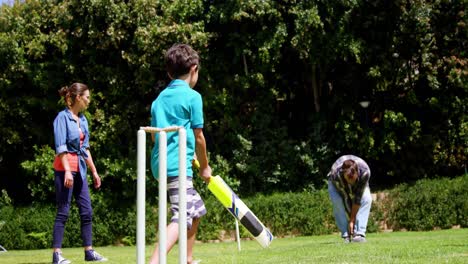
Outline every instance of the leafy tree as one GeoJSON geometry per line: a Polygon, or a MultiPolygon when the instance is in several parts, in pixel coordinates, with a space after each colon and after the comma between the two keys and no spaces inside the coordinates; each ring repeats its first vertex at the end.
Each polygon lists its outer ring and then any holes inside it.
{"type": "Polygon", "coordinates": [[[22,161],[34,159],[33,152],[53,147],[52,122],[57,112],[63,108],[57,95],[57,90],[62,86],[78,81],[88,84],[92,93],[92,104],[86,114],[90,122],[92,152],[104,183],[104,193],[113,201],[121,203],[127,201],[133,203],[134,196],[135,138],[135,131],[139,126],[148,124],[149,105],[167,81],[167,77],[161,68],[163,51],[171,44],[178,41],[188,42],[195,47],[204,46],[209,36],[203,32],[203,21],[198,21],[195,10],[202,11],[200,2],[190,1],[186,3],[166,1],[90,1],[30,1],[10,7],[1,7],[0,36],[0,53],[8,59],[2,61],[2,77],[0,81],[2,97],[2,132],[12,136],[1,138],[8,147],[2,149],[1,157],[10,157],[2,163],[2,170],[9,171],[1,175],[13,174],[22,175],[14,180],[8,179],[4,184],[25,194],[14,198],[24,198],[28,200],[27,178],[47,180],[52,185],[50,171],[35,169],[46,167],[37,161],[22,163],[26,173],[18,166],[22,161]],[[193,24],[185,23],[192,18],[193,24]],[[8,120],[14,119],[12,125],[8,120]]]}
{"type": "Polygon", "coordinates": [[[467,89],[466,84],[466,66],[462,66],[465,60],[466,41],[460,36],[467,33],[464,16],[465,4],[461,2],[441,1],[398,1],[394,2],[378,1],[362,1],[360,10],[353,14],[354,34],[361,38],[367,51],[363,59],[367,68],[367,77],[375,86],[368,94],[373,104],[371,108],[372,132],[375,146],[368,153],[372,158],[378,175],[392,177],[382,177],[381,182],[407,181],[442,174],[451,174],[466,165],[466,153],[467,141],[463,131],[466,130],[466,116],[461,112],[466,112],[467,89]],[[450,63],[454,61],[462,63],[450,63]]]}
{"type": "MultiPolygon", "coordinates": [[[[52,120],[64,106],[57,94],[58,89],[73,82],[85,82],[91,87],[92,104],[85,114],[90,122],[92,152],[103,181],[103,191],[92,195],[109,206],[130,206],[135,202],[135,133],[139,126],[149,124],[149,106],[169,81],[163,66],[163,52],[175,42],[187,42],[196,48],[202,57],[200,79],[196,89],[203,94],[206,119],[205,131],[215,173],[227,177],[245,195],[257,192],[288,191],[322,188],[330,165],[339,155],[351,153],[361,156],[370,163],[373,173],[373,184],[387,187],[393,184],[442,175],[453,176],[464,172],[468,155],[467,117],[466,2],[441,0],[433,1],[413,0],[295,1],[213,1],[85,0],[47,1],[32,0],[0,6],[0,128],[2,148],[0,154],[0,188],[17,203],[50,200],[53,176],[50,168],[53,157],[52,120]],[[370,101],[369,108],[361,108],[359,101],[370,101]]],[[[156,193],[156,182],[149,179],[148,193],[156,193]]]]}

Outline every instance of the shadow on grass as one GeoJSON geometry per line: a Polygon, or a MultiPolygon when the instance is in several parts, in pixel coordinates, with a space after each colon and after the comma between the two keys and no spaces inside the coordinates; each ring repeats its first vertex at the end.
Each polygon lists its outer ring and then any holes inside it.
{"type": "Polygon", "coordinates": [[[339,243],[336,242],[319,242],[318,244],[328,245],[333,244],[334,245],[339,243]]]}
{"type": "Polygon", "coordinates": [[[46,261],[44,262],[18,262],[18,264],[40,264],[49,263],[51,262],[46,261]]]}

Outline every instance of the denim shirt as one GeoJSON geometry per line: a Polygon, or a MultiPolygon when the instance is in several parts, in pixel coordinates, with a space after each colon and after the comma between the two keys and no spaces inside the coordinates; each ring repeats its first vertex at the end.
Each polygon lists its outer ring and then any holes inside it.
{"type": "Polygon", "coordinates": [[[55,150],[57,155],[65,152],[70,153],[76,153],[79,159],[79,169],[82,179],[85,179],[87,174],[87,169],[86,160],[88,157],[87,150],[89,147],[89,134],[88,123],[86,118],[81,112],[79,116],[81,132],[83,132],[85,138],[81,147],[80,144],[80,131],[78,128],[78,124],[73,117],[71,112],[67,107],[64,111],[59,112],[53,123],[54,129],[55,150]]]}

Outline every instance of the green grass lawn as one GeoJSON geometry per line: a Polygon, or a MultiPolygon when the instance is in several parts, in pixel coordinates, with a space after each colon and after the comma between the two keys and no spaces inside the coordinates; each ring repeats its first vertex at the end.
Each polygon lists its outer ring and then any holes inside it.
{"type": "MultiPolygon", "coordinates": [[[[338,235],[332,235],[275,239],[268,249],[263,249],[254,241],[241,241],[242,251],[238,252],[236,242],[212,243],[201,243],[195,245],[195,258],[202,260],[201,264],[257,263],[285,263],[289,264],[304,263],[370,263],[374,264],[387,263],[468,263],[468,229],[453,229],[427,232],[397,232],[368,234],[367,243],[359,243],[344,244],[338,235]]],[[[32,264],[51,263],[51,250],[30,250],[26,251],[16,250],[0,253],[0,263],[32,264]]],[[[123,264],[136,262],[136,247],[101,247],[96,249],[110,260],[106,263],[116,263],[123,264]]],[[[84,263],[82,248],[66,248],[62,250],[65,256],[77,264],[84,263]]],[[[168,255],[168,263],[178,263],[178,256],[177,247],[168,255]]],[[[148,260],[153,248],[152,244],[146,248],[146,256],[148,260]]]]}

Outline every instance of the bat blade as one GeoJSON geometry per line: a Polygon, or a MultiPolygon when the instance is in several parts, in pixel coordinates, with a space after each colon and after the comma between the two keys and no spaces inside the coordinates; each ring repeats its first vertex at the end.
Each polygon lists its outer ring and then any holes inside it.
{"type": "Polygon", "coordinates": [[[212,176],[208,185],[208,188],[212,193],[222,204],[254,237],[261,246],[265,248],[269,246],[273,239],[274,238],[272,234],[254,214],[243,202],[231,189],[224,181],[220,176],[212,176]]]}

